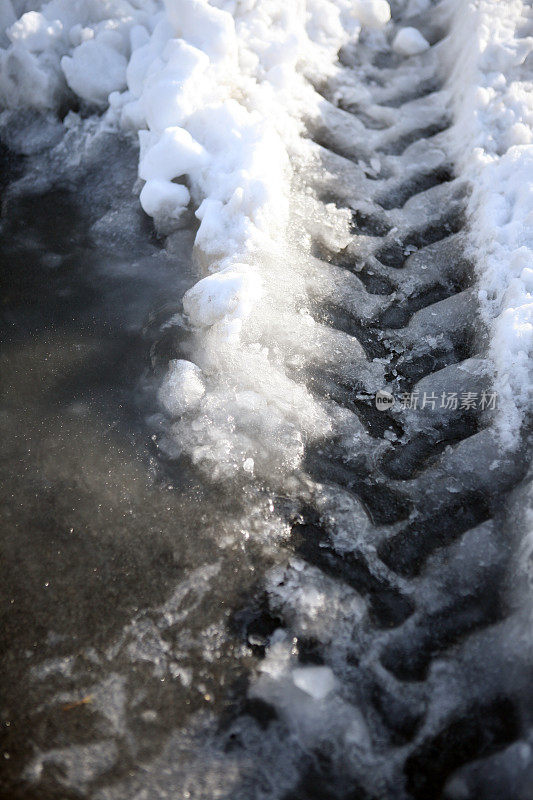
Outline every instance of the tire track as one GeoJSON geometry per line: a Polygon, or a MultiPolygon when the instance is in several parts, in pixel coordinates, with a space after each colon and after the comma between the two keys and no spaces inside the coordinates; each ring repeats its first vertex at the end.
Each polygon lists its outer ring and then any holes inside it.
{"type": "MultiPolygon", "coordinates": [[[[341,439],[308,451],[306,468],[320,486],[315,504],[306,505],[292,528],[292,551],[307,565],[366,599],[366,616],[354,626],[354,638],[347,644],[343,634],[323,642],[301,633],[305,628],[283,587],[304,585],[290,565],[270,587],[268,614],[278,617],[298,644],[300,662],[329,665],[343,684],[344,694],[357,697],[372,732],[372,753],[350,764],[320,748],[302,771],[301,783],[285,800],[324,797],[420,798],[454,796],[450,777],[462,766],[505,750],[525,733],[520,694],[527,657],[520,657],[514,680],[493,680],[512,650],[517,612],[508,605],[508,585],[511,551],[503,532],[502,509],[509,493],[523,476],[525,460],[503,451],[496,441],[488,410],[476,408],[393,408],[386,413],[375,410],[373,395],[365,394],[365,376],[351,383],[329,371],[313,370],[307,384],[320,397],[355,414],[366,434],[364,454],[357,458],[341,439]],[[340,533],[335,519],[339,497],[347,498],[366,515],[372,536],[356,537],[359,515],[352,517],[352,547],[340,533]]],[[[369,361],[377,359],[386,364],[383,388],[395,396],[414,392],[418,397],[490,392],[491,373],[468,248],[465,207],[470,187],[456,175],[447,152],[450,96],[441,64],[445,9],[443,5],[409,22],[419,28],[433,45],[427,53],[404,61],[359,42],[356,51],[341,53],[342,75],[317,88],[323,98],[320,119],[310,118],[309,127],[321,167],[313,176],[320,201],[351,209],[353,239],[343,250],[332,249],[319,235],[314,239],[317,264],[347,290],[316,302],[316,319],[359,340],[369,361]],[[358,84],[361,104],[351,99],[358,84]]]]}

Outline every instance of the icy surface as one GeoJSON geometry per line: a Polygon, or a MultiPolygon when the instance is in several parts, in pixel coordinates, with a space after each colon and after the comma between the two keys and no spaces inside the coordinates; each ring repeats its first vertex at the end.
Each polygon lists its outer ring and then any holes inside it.
{"type": "Polygon", "coordinates": [[[177,417],[189,409],[197,406],[205,392],[205,388],[200,369],[190,362],[181,360],[175,360],[170,363],[168,372],[159,390],[158,397],[166,412],[172,417],[177,417]]]}
{"type": "Polygon", "coordinates": [[[332,670],[328,667],[300,667],[292,671],[293,684],[316,700],[322,700],[335,688],[335,679],[332,670]]]}

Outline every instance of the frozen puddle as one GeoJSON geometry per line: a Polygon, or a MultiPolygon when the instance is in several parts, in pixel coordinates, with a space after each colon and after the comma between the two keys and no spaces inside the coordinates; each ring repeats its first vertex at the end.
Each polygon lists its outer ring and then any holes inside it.
{"type": "MultiPolygon", "coordinates": [[[[2,779],[4,786],[34,785],[47,792],[87,792],[98,778],[126,775],[132,762],[158,751],[170,731],[194,714],[227,704],[232,684],[244,679],[247,652],[228,620],[255,582],[254,557],[244,547],[254,525],[246,497],[224,496],[206,486],[185,466],[161,469],[154,440],[159,423],[156,393],[170,345],[164,324],[175,312],[171,298],[181,296],[193,280],[190,265],[193,230],[185,227],[180,236],[180,251],[170,257],[157,243],[130,193],[137,155],[127,142],[104,136],[99,143],[98,160],[82,163],[77,175],[82,194],[66,181],[45,192],[4,194],[9,209],[3,220],[1,252],[2,290],[1,448],[2,544],[2,779]],[[122,214],[116,238],[109,222],[99,231],[101,217],[112,220],[118,206],[122,214]]],[[[23,170],[23,162],[11,159],[10,168],[23,170]]]]}

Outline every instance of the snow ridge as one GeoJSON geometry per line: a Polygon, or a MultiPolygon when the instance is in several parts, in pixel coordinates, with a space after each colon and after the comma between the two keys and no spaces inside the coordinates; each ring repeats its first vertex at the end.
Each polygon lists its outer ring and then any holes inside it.
{"type": "Polygon", "coordinates": [[[533,345],[533,85],[532,79],[533,37],[533,19],[530,5],[519,0],[500,3],[496,0],[482,0],[477,3],[457,1],[449,43],[451,60],[455,65],[451,81],[455,103],[454,145],[458,171],[470,180],[473,190],[469,205],[473,259],[477,266],[481,304],[491,335],[491,355],[496,367],[496,388],[500,399],[500,414],[495,423],[506,447],[517,447],[525,410],[531,407],[532,389],[531,356],[533,345]]]}

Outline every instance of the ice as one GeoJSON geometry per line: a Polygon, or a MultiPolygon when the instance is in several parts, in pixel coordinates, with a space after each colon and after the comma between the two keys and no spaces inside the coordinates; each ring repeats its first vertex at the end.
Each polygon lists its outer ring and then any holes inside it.
{"type": "Polygon", "coordinates": [[[330,667],[313,666],[296,668],[292,670],[292,678],[294,683],[297,687],[316,700],[322,700],[335,689],[336,682],[335,677],[330,667]]]}
{"type": "Polygon", "coordinates": [[[175,418],[198,405],[205,392],[205,385],[201,370],[193,363],[183,360],[174,360],[170,362],[168,372],[159,390],[158,397],[161,404],[170,417],[175,418]]]}
{"type": "Polygon", "coordinates": [[[93,744],[73,745],[69,747],[52,749],[35,755],[28,765],[24,775],[25,779],[29,781],[37,781],[45,769],[56,768],[61,771],[61,784],[65,787],[78,787],[86,785],[110,769],[118,757],[118,747],[112,740],[104,740],[93,744]]]}
{"type": "Polygon", "coordinates": [[[252,697],[258,697],[275,706],[278,713],[289,726],[296,745],[309,752],[324,747],[335,757],[346,758],[346,748],[361,753],[369,747],[370,739],[367,723],[359,708],[345,701],[336,690],[338,682],[330,666],[299,666],[285,631],[277,630],[272,634],[265,659],[260,663],[259,672],[250,689],[252,697]]]}
{"type": "Polygon", "coordinates": [[[201,326],[209,326],[224,319],[225,320],[245,317],[261,292],[260,283],[256,274],[246,265],[236,266],[204,278],[186,293],[183,303],[185,312],[192,323],[201,326]]]}
{"type": "MultiPolygon", "coordinates": [[[[288,379],[284,374],[273,371],[264,352],[259,352],[242,347],[239,353],[239,387],[234,387],[218,379],[203,396],[191,419],[185,417],[173,424],[167,446],[169,454],[186,452],[210,479],[224,481],[232,478],[243,470],[247,459],[254,460],[254,475],[266,477],[271,481],[282,479],[300,464],[304,451],[304,437],[315,437],[328,431],[329,420],[303,387],[288,379]]],[[[233,380],[235,372],[232,362],[235,356],[230,332],[226,329],[220,332],[216,329],[211,331],[210,342],[214,348],[201,355],[210,357],[205,366],[217,376],[222,371],[233,380]]]]}
{"type": "Polygon", "coordinates": [[[428,10],[431,4],[430,0],[409,0],[406,9],[406,16],[413,16],[421,13],[428,10]]]}
{"type": "Polygon", "coordinates": [[[429,44],[417,28],[407,27],[400,30],[396,35],[393,41],[393,48],[396,53],[405,56],[410,56],[420,54],[429,48],[429,44]]]}

